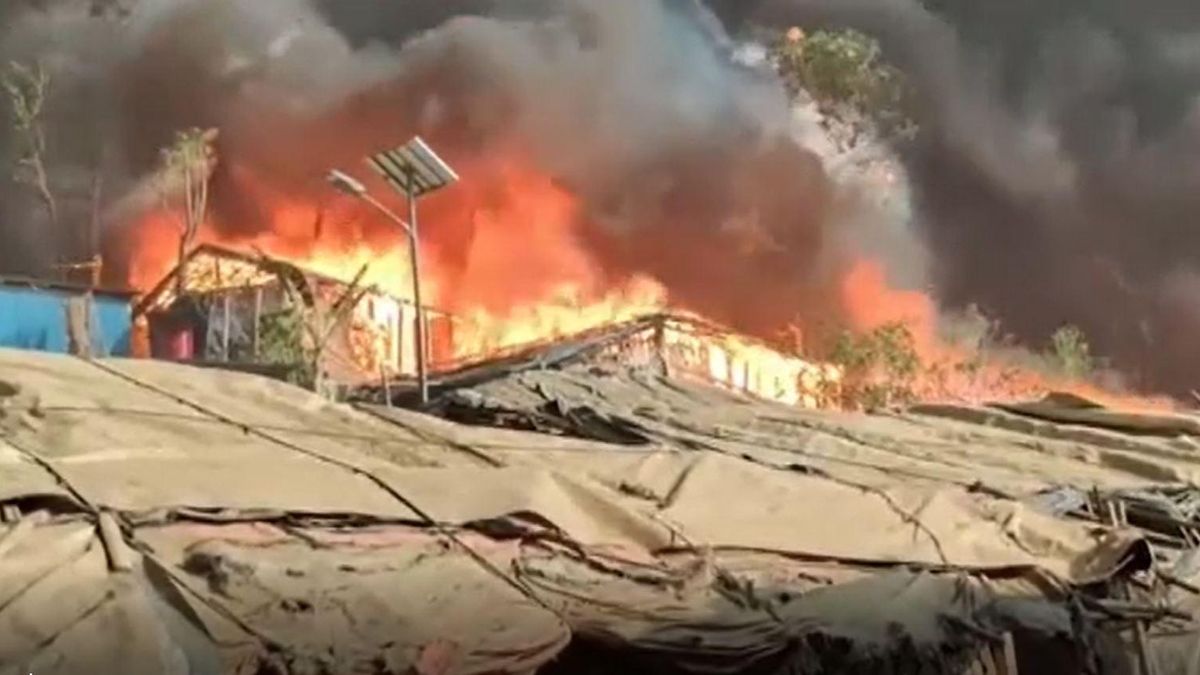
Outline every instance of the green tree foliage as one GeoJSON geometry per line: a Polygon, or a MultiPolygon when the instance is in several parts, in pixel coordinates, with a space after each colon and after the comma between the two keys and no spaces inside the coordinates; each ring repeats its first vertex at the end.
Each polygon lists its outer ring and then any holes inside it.
{"type": "Polygon", "coordinates": [[[910,403],[915,399],[914,383],[921,370],[921,364],[911,331],[903,323],[890,323],[863,334],[843,332],[834,346],[830,361],[842,367],[844,371],[841,393],[844,407],[870,410],[910,403]]]}
{"type": "Polygon", "coordinates": [[[307,388],[313,388],[316,377],[309,354],[304,341],[303,314],[290,306],[279,311],[266,313],[260,318],[259,324],[260,346],[259,359],[264,363],[282,367],[286,378],[291,383],[307,388]]]}
{"type": "Polygon", "coordinates": [[[868,35],[854,30],[820,30],[809,35],[794,27],[777,40],[771,50],[773,62],[793,98],[805,93],[813,99],[823,114],[854,126],[873,129],[882,135],[911,134],[916,129],[906,112],[908,85],[902,73],[884,60],[879,43],[868,35]]]}
{"type": "Polygon", "coordinates": [[[1065,325],[1060,328],[1051,336],[1050,357],[1058,368],[1064,375],[1076,379],[1084,379],[1089,377],[1094,373],[1096,365],[1086,336],[1081,329],[1073,325],[1065,325]]]}
{"type": "Polygon", "coordinates": [[[290,381],[310,389],[321,395],[328,395],[325,370],[325,355],[337,331],[348,322],[353,312],[371,288],[362,284],[369,265],[363,265],[350,283],[336,293],[335,297],[322,297],[321,289],[293,267],[260,253],[260,264],[277,277],[288,303],[283,310],[264,316],[260,322],[261,357],[265,362],[283,366],[290,381]]]}

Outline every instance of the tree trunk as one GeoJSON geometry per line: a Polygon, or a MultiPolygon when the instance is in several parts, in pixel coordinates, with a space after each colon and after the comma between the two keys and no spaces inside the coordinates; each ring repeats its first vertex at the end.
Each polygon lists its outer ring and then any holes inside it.
{"type": "Polygon", "coordinates": [[[186,279],[187,247],[188,244],[186,232],[181,235],[178,245],[177,262],[175,284],[175,289],[176,301],[182,298],[186,291],[186,279]]]}
{"type": "Polygon", "coordinates": [[[100,155],[96,162],[91,189],[91,211],[83,258],[91,262],[91,287],[99,286],[102,276],[101,229],[101,215],[103,200],[104,178],[103,172],[105,163],[102,150],[100,155]]]}
{"type": "Polygon", "coordinates": [[[92,295],[88,293],[82,296],[69,298],[66,305],[68,340],[68,351],[73,355],[83,358],[91,358],[93,354],[92,295]]]}

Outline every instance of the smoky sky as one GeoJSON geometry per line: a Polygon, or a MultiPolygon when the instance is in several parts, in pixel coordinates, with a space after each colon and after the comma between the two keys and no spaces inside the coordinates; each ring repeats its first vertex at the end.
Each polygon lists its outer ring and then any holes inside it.
{"type": "Polygon", "coordinates": [[[857,27],[880,38],[889,58],[906,70],[916,89],[915,113],[922,133],[903,151],[913,186],[917,223],[934,262],[932,273],[939,302],[949,308],[977,304],[1028,345],[1044,344],[1052,331],[1066,323],[1078,324],[1089,335],[1094,351],[1106,356],[1138,386],[1183,394],[1200,382],[1200,362],[1193,354],[1200,327],[1200,162],[1200,5],[1179,0],[1130,3],[1117,0],[1068,0],[1060,2],[966,0],[811,2],[800,0],[769,0],[741,10],[739,18],[771,23],[857,27]]]}
{"type": "MultiPolygon", "coordinates": [[[[515,147],[584,200],[587,245],[615,276],[648,271],[668,284],[676,300],[761,334],[802,313],[837,312],[829,297],[841,253],[835,245],[838,197],[814,155],[786,139],[789,115],[779,83],[728,62],[727,39],[749,25],[855,26],[880,38],[887,55],[912,78],[918,138],[898,147],[909,174],[916,232],[929,252],[934,295],[948,310],[976,304],[1029,346],[1043,344],[1055,328],[1072,322],[1138,386],[1184,393],[1200,379],[1200,362],[1191,355],[1200,330],[1200,229],[1192,222],[1200,206],[1200,6],[1180,0],[1122,1],[858,0],[707,0],[711,15],[694,0],[584,2],[577,0],[342,2],[111,0],[125,9],[105,18],[84,0],[4,4],[0,57],[41,57],[57,69],[51,160],[65,201],[68,234],[87,218],[91,177],[104,161],[106,214],[120,214],[176,128],[220,125],[225,163],[217,177],[216,206],[241,227],[254,227],[256,203],[238,188],[238,170],[265,175],[280,189],[314,190],[322,168],[415,131],[428,136],[464,166],[515,147]]],[[[62,253],[64,236],[49,232],[28,192],[5,181],[0,193],[5,268],[41,267],[62,253]]],[[[10,163],[16,147],[6,124],[0,154],[10,163]]],[[[447,225],[448,236],[469,240],[471,233],[447,225]]]]}
{"type": "MultiPolygon", "coordinates": [[[[320,201],[331,196],[323,177],[330,167],[358,166],[365,155],[421,134],[461,171],[461,186],[428,199],[424,241],[450,269],[461,252],[459,276],[442,287],[479,289],[465,254],[479,237],[470,213],[506,198],[506,163],[526,163],[578,199],[577,238],[613,284],[643,274],[664,283],[674,303],[755,334],[770,335],[807,316],[837,314],[834,286],[846,252],[829,230],[840,211],[853,210],[826,175],[819,157],[791,137],[792,111],[781,83],[769,72],[733,62],[728,38],[718,19],[696,0],[520,0],[513,2],[346,3],[287,0],[126,0],[122,13],[96,18],[84,2],[50,0],[9,17],[0,48],[8,57],[56,65],[55,111],[73,111],[88,124],[73,126],[79,142],[63,143],[74,120],[65,112],[47,122],[55,175],[77,174],[75,182],[55,181],[80,206],[100,147],[107,160],[105,226],[116,232],[156,201],[148,185],[162,148],[177,130],[195,126],[220,128],[210,202],[216,226],[231,236],[252,234],[271,225],[271,194],[320,201]]],[[[19,264],[60,256],[67,246],[44,227],[27,190],[5,184],[13,216],[5,262],[19,264]]],[[[62,228],[68,237],[85,223],[88,210],[66,208],[62,228]]],[[[119,271],[126,251],[119,236],[109,237],[108,269],[119,271]]],[[[368,241],[389,224],[359,213],[366,225],[353,231],[368,241]]],[[[517,246],[512,277],[523,274],[517,246]]]]}

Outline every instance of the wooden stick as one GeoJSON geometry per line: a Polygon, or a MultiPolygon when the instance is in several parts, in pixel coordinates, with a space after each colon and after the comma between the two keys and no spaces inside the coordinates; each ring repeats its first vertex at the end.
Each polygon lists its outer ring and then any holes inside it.
{"type": "Polygon", "coordinates": [[[108,558],[110,569],[115,572],[129,572],[133,567],[131,552],[123,537],[115,517],[111,511],[103,510],[98,514],[98,530],[108,558]]]}
{"type": "Polygon", "coordinates": [[[1015,644],[1012,633],[1004,633],[1002,645],[998,649],[999,653],[996,659],[997,671],[999,675],[1018,675],[1018,669],[1015,651],[1015,644]]]}
{"type": "Polygon", "coordinates": [[[21,521],[21,512],[19,507],[15,504],[5,504],[0,509],[0,522],[9,523],[15,523],[21,521]]]}
{"type": "Polygon", "coordinates": [[[1086,606],[1111,618],[1131,620],[1136,618],[1143,619],[1172,618],[1189,621],[1193,618],[1191,614],[1174,608],[1149,605],[1140,605],[1131,601],[1106,599],[1085,598],[1084,602],[1086,606]]]}
{"type": "Polygon", "coordinates": [[[254,302],[253,329],[253,356],[256,362],[260,357],[260,326],[262,314],[264,296],[264,292],[262,286],[255,287],[254,302]]]}
{"type": "Polygon", "coordinates": [[[32,529],[48,520],[46,511],[36,511],[28,516],[23,518],[5,530],[0,530],[0,558],[2,558],[18,544],[28,537],[32,529]]]}
{"type": "Polygon", "coordinates": [[[392,405],[392,396],[390,380],[387,370],[386,364],[381,362],[380,366],[380,370],[385,399],[385,406],[390,408],[392,405]]]}
{"type": "Polygon", "coordinates": [[[222,345],[222,356],[224,361],[230,361],[230,342],[232,301],[230,292],[226,291],[223,296],[223,316],[222,337],[221,341],[222,345]]]}
{"type": "Polygon", "coordinates": [[[1194,594],[1200,595],[1200,586],[1197,586],[1165,572],[1159,572],[1159,577],[1163,579],[1166,582],[1188,591],[1194,594]]]}
{"type": "MultiPolygon", "coordinates": [[[[1153,670],[1150,658],[1150,651],[1145,622],[1141,619],[1134,619],[1133,624],[1134,640],[1138,662],[1138,668],[1140,675],[1153,675],[1153,670]]],[[[1107,505],[1110,524],[1115,527],[1128,527],[1127,510],[1122,500],[1108,500],[1107,505]]],[[[1127,583],[1121,581],[1119,585],[1120,592],[1124,600],[1129,601],[1133,598],[1127,583]]]]}

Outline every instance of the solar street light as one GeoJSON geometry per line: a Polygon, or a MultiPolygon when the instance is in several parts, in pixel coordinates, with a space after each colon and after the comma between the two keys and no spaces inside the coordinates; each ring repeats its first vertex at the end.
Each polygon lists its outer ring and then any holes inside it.
{"type": "Polygon", "coordinates": [[[428,403],[428,386],[427,357],[428,347],[426,318],[421,296],[417,202],[420,197],[459,181],[458,175],[419,137],[415,137],[407,143],[397,148],[381,152],[367,158],[367,163],[388,183],[407,197],[409,217],[407,222],[369,194],[362,182],[339,170],[329,172],[328,180],[337,190],[363,200],[404,229],[408,236],[416,320],[417,365],[419,394],[422,405],[428,403]]]}

